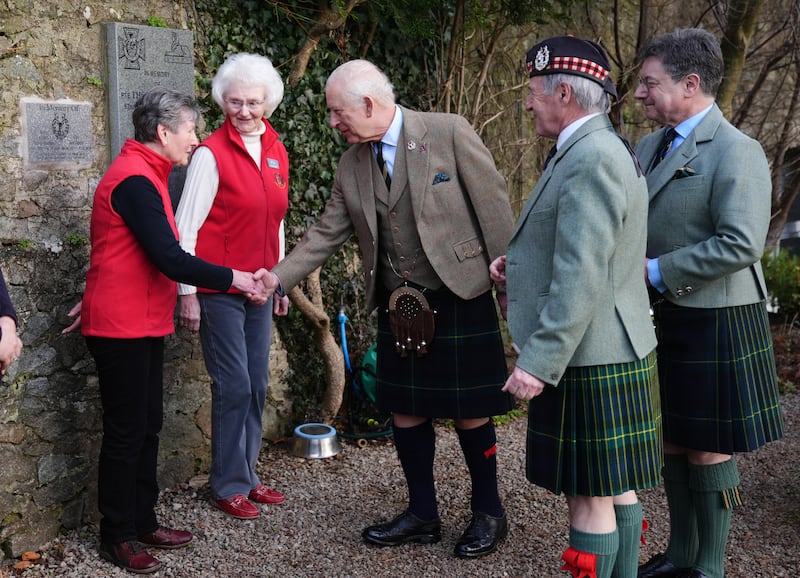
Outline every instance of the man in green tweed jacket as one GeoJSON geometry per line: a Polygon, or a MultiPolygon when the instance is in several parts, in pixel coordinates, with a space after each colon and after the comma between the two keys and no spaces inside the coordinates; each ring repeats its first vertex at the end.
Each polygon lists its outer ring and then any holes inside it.
{"type": "Polygon", "coordinates": [[[530,90],[525,107],[534,114],[537,134],[556,141],[556,150],[524,206],[506,254],[489,266],[493,281],[507,284],[509,330],[519,350],[516,366],[503,389],[522,399],[530,400],[527,442],[527,479],[567,498],[570,520],[569,548],[563,553],[564,569],[576,576],[635,578],[643,514],[634,491],[659,484],[662,442],[655,351],[656,343],[642,271],[646,243],[647,193],[645,178],[631,150],[614,130],[607,115],[610,94],[616,96],[608,60],[600,45],[567,35],[544,40],[527,52],[530,90]]]}
{"type": "Polygon", "coordinates": [[[765,304],[766,292],[760,261],[769,225],[771,205],[771,182],[768,164],[761,146],[727,122],[714,101],[724,70],[720,46],[711,33],[698,29],[679,29],[653,40],[641,55],[640,83],[634,95],[644,105],[647,117],[665,126],[642,140],[636,149],[646,170],[650,197],[646,275],[651,289],[658,341],[658,361],[664,424],[665,458],[663,476],[670,513],[670,540],[666,552],[655,556],[639,570],[639,577],[722,578],[732,508],[740,504],[738,471],[733,453],[751,451],[783,435],[771,336],[765,304]]]}

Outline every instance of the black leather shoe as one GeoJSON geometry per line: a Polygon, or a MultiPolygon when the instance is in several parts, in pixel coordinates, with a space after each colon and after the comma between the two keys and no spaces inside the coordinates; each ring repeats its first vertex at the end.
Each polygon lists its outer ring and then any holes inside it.
{"type": "Polygon", "coordinates": [[[706,578],[708,577],[699,570],[695,569],[688,569],[677,575],[677,578],[706,578]]]}
{"type": "Polygon", "coordinates": [[[454,549],[455,555],[462,558],[474,558],[489,554],[495,551],[500,541],[507,535],[508,529],[507,517],[505,513],[500,517],[494,517],[482,512],[474,512],[469,525],[457,542],[454,549]]]}
{"type": "Polygon", "coordinates": [[[409,511],[405,511],[391,521],[365,528],[362,532],[362,537],[366,542],[382,546],[393,546],[411,542],[427,544],[439,542],[441,538],[441,523],[438,517],[429,521],[422,520],[409,511]]]}
{"type": "Polygon", "coordinates": [[[677,578],[685,572],[692,570],[690,569],[676,567],[663,552],[654,556],[647,562],[643,565],[639,567],[638,571],[637,578],[677,578]]]}

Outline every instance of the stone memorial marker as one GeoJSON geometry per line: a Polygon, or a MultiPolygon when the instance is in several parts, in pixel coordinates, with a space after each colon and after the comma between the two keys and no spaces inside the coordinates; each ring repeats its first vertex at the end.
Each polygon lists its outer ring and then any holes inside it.
{"type": "MultiPolygon", "coordinates": [[[[105,34],[107,69],[108,125],[109,159],[113,159],[118,153],[126,139],[134,137],[131,116],[137,98],[148,89],[154,86],[163,86],[195,96],[192,31],[112,22],[105,24],[105,34]]],[[[175,205],[179,196],[185,174],[185,169],[175,169],[170,180],[170,193],[175,205]]]]}

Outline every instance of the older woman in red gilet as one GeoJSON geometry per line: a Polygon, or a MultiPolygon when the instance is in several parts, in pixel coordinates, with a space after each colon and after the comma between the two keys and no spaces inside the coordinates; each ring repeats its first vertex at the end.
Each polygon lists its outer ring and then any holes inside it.
{"type": "Polygon", "coordinates": [[[192,533],[159,526],[154,509],[159,492],[156,473],[160,429],[163,421],[162,385],[164,336],[174,332],[173,316],[178,280],[223,291],[235,287],[257,303],[266,301],[253,274],[211,264],[181,250],[168,190],[168,178],[173,165],[185,166],[198,141],[195,130],[199,112],[194,98],[165,88],[154,88],[140,96],[133,112],[135,139],[128,139],[96,187],[91,218],[91,252],[84,299],[69,314],[82,316],[64,331],[69,332],[80,325],[97,368],[103,412],[103,437],[99,461],[98,502],[101,515],[99,555],[132,573],[155,573],[162,563],[147,552],[143,546],[172,549],[188,545],[192,540],[192,533]]]}
{"type": "MultiPolygon", "coordinates": [[[[273,267],[283,255],[282,223],[288,204],[288,157],[277,133],[267,120],[282,100],[284,89],[280,76],[267,57],[244,53],[230,56],[220,68],[212,83],[212,96],[225,113],[225,122],[194,152],[176,216],[183,249],[202,258],[249,270],[273,267]]],[[[180,322],[191,331],[199,330],[206,367],[212,380],[212,460],[210,474],[211,504],[234,518],[249,519],[259,517],[259,504],[277,504],[285,501],[282,493],[263,485],[255,469],[262,443],[262,415],[266,401],[272,314],[285,315],[288,310],[288,298],[275,296],[265,308],[252,305],[238,290],[198,289],[190,285],[180,285],[180,322]]]]}

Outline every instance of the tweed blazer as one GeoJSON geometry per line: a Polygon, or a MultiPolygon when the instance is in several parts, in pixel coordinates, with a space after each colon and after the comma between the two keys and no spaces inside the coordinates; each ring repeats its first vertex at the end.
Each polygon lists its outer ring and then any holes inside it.
{"type": "MultiPolygon", "coordinates": [[[[398,146],[405,147],[404,155],[397,154],[392,181],[392,192],[403,191],[410,195],[413,212],[401,226],[416,226],[423,250],[433,268],[446,287],[462,299],[471,299],[491,289],[488,266],[491,260],[504,253],[513,227],[513,219],[504,178],[497,171],[491,154],[466,120],[455,114],[416,112],[403,107],[403,125],[398,146]]],[[[338,166],[330,200],[318,222],[313,225],[286,258],[273,269],[287,291],[320,266],[355,232],[363,260],[368,311],[375,307],[379,242],[375,192],[380,176],[370,142],[352,145],[344,154],[338,166]]]]}
{"type": "Polygon", "coordinates": [[[765,299],[767,292],[760,263],[769,226],[771,206],[771,181],[768,163],[760,143],[742,133],[725,120],[719,108],[715,105],[684,142],[655,168],[650,169],[665,132],[663,128],[642,139],[636,148],[647,174],[650,200],[647,257],[659,259],[659,268],[667,290],[663,295],[668,300],[682,306],[698,308],[716,308],[754,303],[765,299]]]}
{"type": "Polygon", "coordinates": [[[540,178],[523,208],[507,252],[506,275],[508,298],[508,323],[511,334],[520,351],[516,365],[547,383],[558,384],[568,366],[592,366],[634,361],[643,358],[655,348],[656,342],[643,275],[646,242],[647,192],[644,176],[639,176],[631,154],[604,114],[585,122],[559,149],[540,178]]]}

